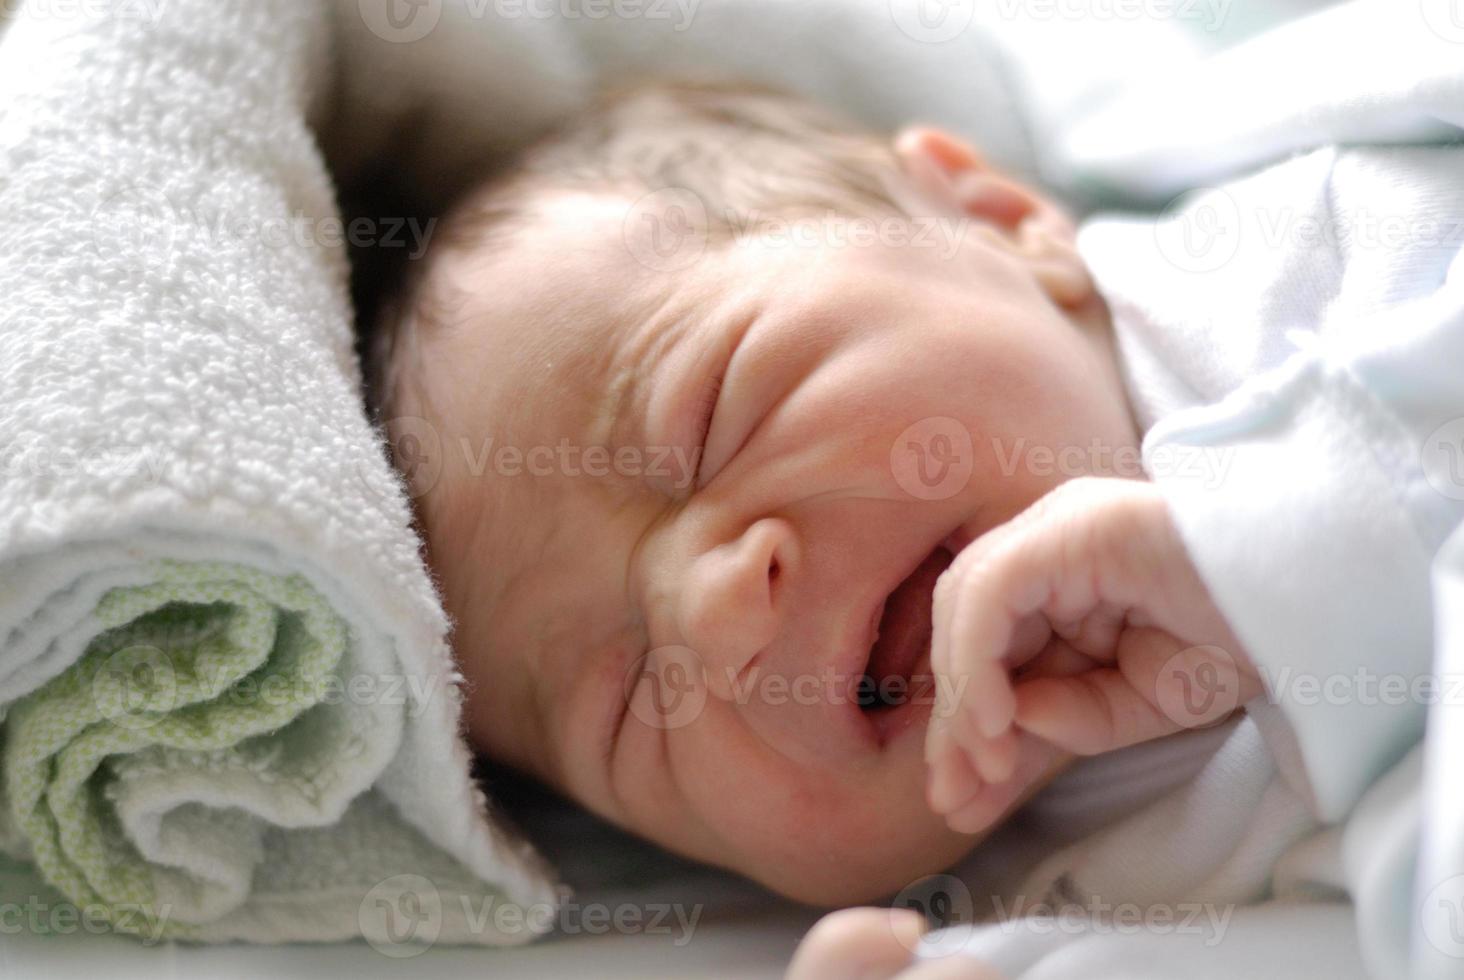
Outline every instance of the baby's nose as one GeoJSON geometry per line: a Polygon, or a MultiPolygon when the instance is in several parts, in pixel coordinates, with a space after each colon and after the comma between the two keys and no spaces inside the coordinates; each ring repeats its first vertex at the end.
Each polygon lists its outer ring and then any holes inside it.
{"type": "Polygon", "coordinates": [[[784,586],[798,559],[798,542],[794,526],[780,518],[761,518],[738,536],[695,557],[683,584],[678,616],[682,637],[703,661],[710,693],[727,700],[734,700],[740,675],[766,646],[772,643],[781,628],[784,586]]]}

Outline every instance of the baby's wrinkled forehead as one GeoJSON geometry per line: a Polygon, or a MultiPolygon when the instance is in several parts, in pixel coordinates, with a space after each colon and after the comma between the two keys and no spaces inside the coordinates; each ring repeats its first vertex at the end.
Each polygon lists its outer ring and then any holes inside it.
{"type": "Polygon", "coordinates": [[[622,245],[619,219],[625,207],[614,198],[579,195],[545,202],[543,217],[515,233],[511,245],[460,246],[436,260],[428,287],[453,316],[422,343],[423,367],[455,395],[454,416],[465,417],[492,415],[494,421],[542,423],[586,409],[600,410],[618,348],[634,340],[634,326],[661,300],[657,293],[667,284],[636,276],[635,264],[622,245]]]}
{"type": "Polygon", "coordinates": [[[428,419],[440,435],[443,458],[440,490],[417,502],[428,525],[461,542],[465,525],[483,523],[482,509],[493,510],[493,524],[506,522],[520,529],[549,522],[561,495],[620,492],[638,481],[626,479],[623,448],[643,450],[642,401],[634,397],[676,338],[716,300],[699,275],[672,275],[642,266],[627,249],[623,229],[630,202],[613,195],[568,194],[545,201],[542,218],[515,233],[511,245],[460,246],[435,258],[428,285],[448,313],[423,334],[406,409],[428,419]],[[587,467],[605,470],[600,480],[564,480],[587,467]]]}

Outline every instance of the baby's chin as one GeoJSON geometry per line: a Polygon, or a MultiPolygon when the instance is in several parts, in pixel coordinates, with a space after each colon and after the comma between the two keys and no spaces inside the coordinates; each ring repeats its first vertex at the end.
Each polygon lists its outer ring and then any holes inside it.
{"type": "Polygon", "coordinates": [[[821,908],[837,908],[852,905],[886,902],[922,878],[945,871],[955,865],[979,844],[984,835],[966,835],[945,830],[914,847],[902,848],[898,853],[881,855],[880,851],[888,851],[888,842],[869,841],[866,854],[849,857],[838,864],[812,865],[803,857],[788,855],[774,858],[761,867],[733,869],[747,875],[778,894],[801,903],[821,908]]]}
{"type": "MultiPolygon", "coordinates": [[[[1013,782],[1007,802],[980,825],[953,830],[944,819],[924,808],[911,814],[893,834],[887,821],[873,820],[865,828],[834,825],[848,822],[823,816],[830,833],[843,839],[837,856],[820,859],[805,848],[783,851],[773,848],[734,869],[785,897],[810,905],[829,908],[888,901],[924,877],[946,871],[956,865],[1076,760],[1071,755],[1053,752],[1045,755],[1040,770],[1013,782]]],[[[875,799],[869,799],[870,807],[888,810],[875,799]]],[[[781,839],[796,840],[800,835],[792,832],[781,839]]]]}
{"type": "MultiPolygon", "coordinates": [[[[872,787],[863,797],[814,792],[799,800],[789,793],[778,799],[759,800],[735,817],[725,809],[717,814],[703,812],[692,820],[713,828],[713,833],[684,855],[745,876],[777,894],[808,905],[827,908],[874,902],[897,894],[912,882],[955,865],[979,842],[979,837],[955,833],[925,805],[917,784],[897,793],[891,785],[872,787]]],[[[661,842],[677,849],[668,835],[661,842]]]]}

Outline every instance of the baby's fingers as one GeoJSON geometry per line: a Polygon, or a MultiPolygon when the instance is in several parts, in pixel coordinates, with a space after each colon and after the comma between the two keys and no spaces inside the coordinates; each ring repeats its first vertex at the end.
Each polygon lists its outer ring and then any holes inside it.
{"type": "Polygon", "coordinates": [[[984,787],[984,782],[962,749],[951,741],[942,741],[930,759],[927,772],[927,803],[934,812],[944,816],[959,808],[978,794],[984,787]]]}
{"type": "Polygon", "coordinates": [[[1090,570],[1094,559],[1085,546],[1092,540],[1085,526],[1062,502],[1046,504],[1058,495],[1053,493],[1020,517],[989,532],[960,553],[938,583],[934,601],[932,661],[935,668],[961,696],[981,735],[989,739],[1009,729],[1015,716],[1016,702],[1009,677],[1011,670],[1039,651],[1050,636],[1049,621],[1081,621],[1099,602],[1090,570]]]}
{"type": "Polygon", "coordinates": [[[829,914],[819,921],[800,944],[786,974],[786,980],[824,980],[831,977],[866,977],[872,980],[890,980],[911,965],[911,954],[925,930],[925,921],[921,915],[908,909],[851,908],[829,914]]]}
{"type": "Polygon", "coordinates": [[[1159,709],[1132,689],[1117,669],[1099,668],[1067,678],[1039,678],[1022,684],[1017,693],[1017,722],[1021,729],[1067,751],[1080,755],[1099,754],[1178,731],[1182,727],[1165,717],[1159,709]]]}
{"type": "Polygon", "coordinates": [[[952,717],[952,735],[959,740],[968,726],[979,736],[992,737],[1009,729],[1016,709],[1005,657],[1019,616],[1012,615],[1003,592],[1002,557],[992,543],[984,540],[967,547],[940,578],[935,591],[933,610],[932,666],[945,685],[943,693],[957,708],[959,717],[952,717]]]}
{"type": "Polygon", "coordinates": [[[1044,785],[1044,775],[1051,771],[1062,755],[1057,747],[1032,737],[1022,737],[1017,740],[1018,753],[1012,778],[998,784],[987,784],[973,797],[946,815],[948,826],[959,833],[976,833],[992,827],[1044,785]]]}
{"type": "Polygon", "coordinates": [[[1260,692],[1260,683],[1220,646],[1190,646],[1160,629],[1131,627],[1120,637],[1116,668],[1103,667],[1065,677],[1041,677],[1022,682],[1017,691],[1017,722],[1022,729],[1076,754],[1090,755],[1113,750],[1189,728],[1203,727],[1221,720],[1260,692]]]}

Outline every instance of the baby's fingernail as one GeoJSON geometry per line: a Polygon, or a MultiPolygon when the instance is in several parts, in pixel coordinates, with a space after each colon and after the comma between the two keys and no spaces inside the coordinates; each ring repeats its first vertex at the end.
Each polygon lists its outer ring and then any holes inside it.
{"type": "Polygon", "coordinates": [[[987,738],[993,738],[1005,732],[1011,725],[1015,710],[1015,699],[1010,687],[1004,684],[988,691],[986,695],[986,709],[979,714],[977,720],[981,734],[987,738]]]}
{"type": "Polygon", "coordinates": [[[931,810],[937,813],[942,812],[939,804],[940,798],[939,778],[935,766],[927,769],[926,789],[925,787],[927,804],[931,810]]]}
{"type": "Polygon", "coordinates": [[[962,752],[950,751],[943,754],[928,770],[927,783],[927,803],[935,813],[948,814],[972,799],[981,792],[983,785],[976,771],[972,768],[962,752]]]}
{"type": "Polygon", "coordinates": [[[973,799],[969,804],[952,813],[947,816],[947,824],[953,831],[963,834],[976,834],[988,828],[991,824],[991,816],[985,801],[973,799]]]}
{"type": "Polygon", "coordinates": [[[924,757],[927,764],[931,763],[949,742],[950,734],[950,719],[933,713],[928,724],[924,748],[924,757]]]}
{"type": "Polygon", "coordinates": [[[953,799],[955,794],[954,775],[952,768],[952,753],[945,753],[927,770],[926,795],[928,806],[937,813],[945,813],[952,809],[958,801],[953,799]]]}
{"type": "Polygon", "coordinates": [[[983,779],[992,784],[1006,783],[1012,776],[1015,770],[1018,745],[1016,734],[1013,730],[1009,729],[995,738],[988,740],[983,744],[981,754],[977,757],[978,769],[983,779]]]}

